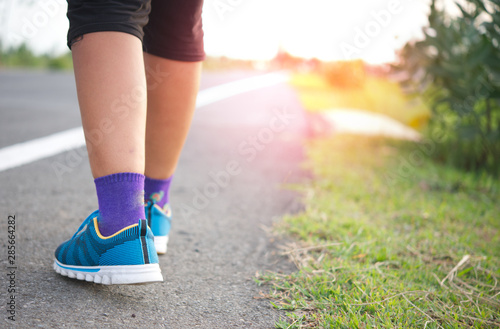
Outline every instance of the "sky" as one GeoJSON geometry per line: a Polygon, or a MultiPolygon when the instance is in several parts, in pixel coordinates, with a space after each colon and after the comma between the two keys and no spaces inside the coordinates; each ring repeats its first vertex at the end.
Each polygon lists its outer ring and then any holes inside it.
{"type": "MultiPolygon", "coordinates": [[[[360,58],[373,64],[394,61],[396,50],[402,47],[408,40],[422,38],[422,27],[427,24],[428,0],[205,0],[203,11],[203,22],[205,34],[205,50],[208,55],[247,59],[267,60],[274,57],[279,49],[284,49],[293,55],[308,58],[316,57],[322,60],[346,60],[360,58]]],[[[68,26],[65,0],[40,0],[36,1],[22,0],[12,1],[0,0],[0,36],[5,45],[16,45],[25,41],[38,53],[52,53],[59,54],[68,50],[66,46],[66,34],[68,26]]]]}

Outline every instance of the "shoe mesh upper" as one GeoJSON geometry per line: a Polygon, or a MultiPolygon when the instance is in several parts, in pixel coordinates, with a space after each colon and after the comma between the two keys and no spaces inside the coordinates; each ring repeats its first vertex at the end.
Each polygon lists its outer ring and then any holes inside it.
{"type": "MultiPolygon", "coordinates": [[[[141,265],[145,263],[140,235],[140,224],[123,231],[112,237],[103,239],[98,236],[94,226],[94,218],[86,219],[87,225],[86,229],[71,239],[63,243],[56,249],[55,254],[56,258],[60,263],[68,265],[85,266],[133,265],[141,265]]],[[[148,228],[145,238],[150,263],[158,263],[158,259],[154,250],[153,236],[152,232],[148,228]]]]}

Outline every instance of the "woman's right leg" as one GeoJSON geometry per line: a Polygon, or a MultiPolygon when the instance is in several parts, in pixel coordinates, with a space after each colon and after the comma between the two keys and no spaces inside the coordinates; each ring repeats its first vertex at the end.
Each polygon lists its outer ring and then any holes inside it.
{"type": "Polygon", "coordinates": [[[203,0],[152,0],[148,24],[144,28],[144,53],[148,84],[148,101],[146,139],[145,192],[148,203],[147,216],[155,236],[155,245],[158,253],[166,252],[171,219],[169,191],[174,172],[190,126],[195,106],[200,81],[201,63],[205,56],[203,41],[202,15],[203,0]]]}

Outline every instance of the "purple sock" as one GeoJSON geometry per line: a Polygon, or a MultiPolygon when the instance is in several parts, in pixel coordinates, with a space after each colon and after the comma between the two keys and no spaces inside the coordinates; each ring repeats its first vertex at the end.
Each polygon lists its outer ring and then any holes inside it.
{"type": "Polygon", "coordinates": [[[147,201],[150,200],[156,202],[156,204],[162,208],[169,202],[169,190],[170,186],[173,176],[166,179],[153,179],[146,176],[145,181],[145,196],[147,201]]]}
{"type": "Polygon", "coordinates": [[[125,227],[137,223],[141,219],[145,219],[144,200],[144,175],[136,173],[118,173],[105,176],[95,179],[99,208],[99,230],[103,236],[108,236],[113,234],[125,227]]]}

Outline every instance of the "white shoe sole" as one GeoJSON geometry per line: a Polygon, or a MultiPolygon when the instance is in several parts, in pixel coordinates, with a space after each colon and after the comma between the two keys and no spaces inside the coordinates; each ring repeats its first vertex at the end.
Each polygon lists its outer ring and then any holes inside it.
{"type": "Polygon", "coordinates": [[[157,254],[165,254],[167,251],[167,246],[169,237],[167,236],[155,236],[154,239],[154,243],[157,254]]]}
{"type": "Polygon", "coordinates": [[[62,264],[55,259],[53,267],[56,272],[64,276],[95,283],[108,285],[115,284],[141,284],[159,282],[164,282],[159,264],[131,265],[115,266],[97,266],[93,267],[85,266],[71,266],[62,264]]]}

